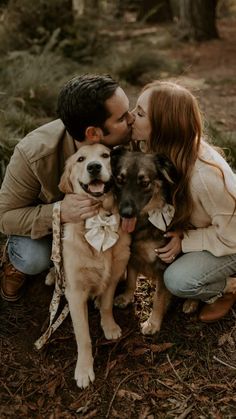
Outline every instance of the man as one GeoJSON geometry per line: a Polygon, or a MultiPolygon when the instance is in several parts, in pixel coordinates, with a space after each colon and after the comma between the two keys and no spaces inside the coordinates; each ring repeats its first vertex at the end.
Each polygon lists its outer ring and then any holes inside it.
{"type": "Polygon", "coordinates": [[[27,276],[38,274],[49,268],[52,242],[52,211],[54,202],[61,200],[61,222],[75,222],[93,216],[97,211],[97,204],[95,200],[71,194],[64,197],[57,187],[67,158],[71,155],[83,144],[92,144],[96,142],[100,142],[110,147],[123,143],[127,143],[130,139],[133,117],[129,111],[129,101],[123,90],[110,76],[96,75],[83,75],[74,78],[66,83],[59,94],[58,101],[58,119],[43,126],[30,133],[21,141],[16,146],[8,167],[0,192],[0,231],[9,236],[9,241],[7,249],[7,259],[3,266],[3,276],[1,284],[1,296],[8,301],[15,301],[19,299],[27,276]]]}

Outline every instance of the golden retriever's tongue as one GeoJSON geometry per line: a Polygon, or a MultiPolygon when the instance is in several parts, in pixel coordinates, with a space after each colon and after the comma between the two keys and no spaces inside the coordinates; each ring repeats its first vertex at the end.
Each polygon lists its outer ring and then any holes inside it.
{"type": "Polygon", "coordinates": [[[122,230],[126,232],[130,233],[134,231],[137,219],[138,218],[135,217],[131,218],[122,218],[122,230]]]}
{"type": "Polygon", "coordinates": [[[92,193],[103,193],[104,189],[104,183],[100,181],[95,181],[97,182],[94,182],[90,184],[89,183],[88,190],[92,193]]]}

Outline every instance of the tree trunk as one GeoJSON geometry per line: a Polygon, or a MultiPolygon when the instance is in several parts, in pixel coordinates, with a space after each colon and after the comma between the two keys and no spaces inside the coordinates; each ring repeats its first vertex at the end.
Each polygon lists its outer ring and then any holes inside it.
{"type": "Polygon", "coordinates": [[[139,11],[138,16],[138,20],[143,20],[149,22],[160,22],[169,21],[173,18],[172,17],[171,9],[169,0],[142,0],[141,2],[139,11]]]}
{"type": "Polygon", "coordinates": [[[180,19],[180,25],[181,29],[185,32],[185,37],[193,39],[197,41],[204,41],[217,38],[219,37],[218,32],[216,26],[216,12],[217,0],[181,0],[179,6],[180,4],[180,9],[179,13],[180,19]]]}

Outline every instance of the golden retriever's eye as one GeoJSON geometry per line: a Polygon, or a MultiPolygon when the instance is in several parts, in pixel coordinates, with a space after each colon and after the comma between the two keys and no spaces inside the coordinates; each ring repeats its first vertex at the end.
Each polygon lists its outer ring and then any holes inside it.
{"type": "Polygon", "coordinates": [[[106,159],[110,157],[111,156],[107,153],[103,153],[101,156],[101,157],[106,159]]]}
{"type": "Polygon", "coordinates": [[[77,159],[77,162],[83,162],[85,159],[85,157],[81,156],[77,159]]]}

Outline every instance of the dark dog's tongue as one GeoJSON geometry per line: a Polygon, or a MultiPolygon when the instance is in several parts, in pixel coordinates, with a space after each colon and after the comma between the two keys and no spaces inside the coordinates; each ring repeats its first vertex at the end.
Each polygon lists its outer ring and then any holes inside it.
{"type": "Polygon", "coordinates": [[[130,233],[134,231],[137,219],[138,218],[135,217],[131,218],[122,218],[122,230],[126,232],[130,233]]]}

